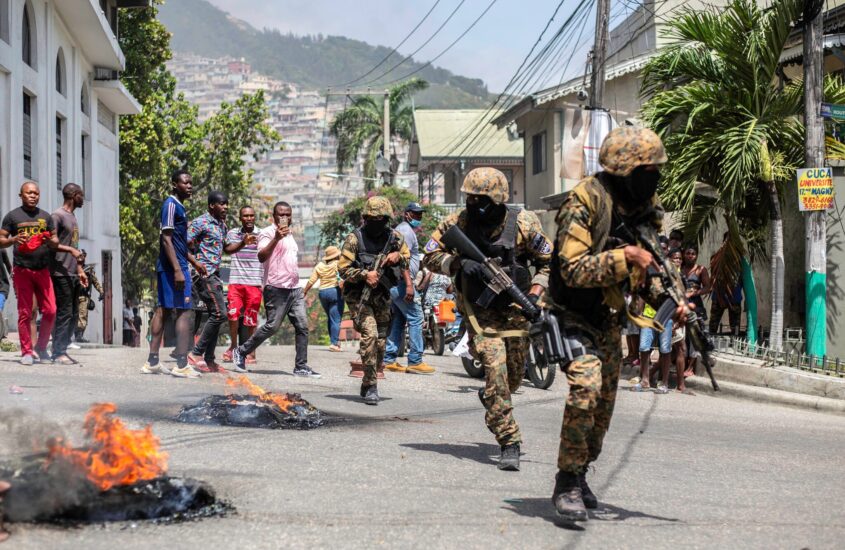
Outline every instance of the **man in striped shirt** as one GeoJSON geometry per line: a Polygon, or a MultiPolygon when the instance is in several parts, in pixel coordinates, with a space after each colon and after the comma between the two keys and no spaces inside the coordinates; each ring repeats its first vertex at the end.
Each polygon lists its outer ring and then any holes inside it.
{"type": "MultiPolygon", "coordinates": [[[[240,209],[239,216],[241,227],[229,231],[226,237],[226,253],[232,255],[228,291],[228,317],[231,339],[230,347],[223,355],[223,362],[232,362],[232,352],[238,344],[239,318],[243,312],[243,323],[251,338],[256,329],[259,310],[262,301],[263,269],[258,257],[258,248],[257,241],[259,232],[255,226],[255,210],[249,206],[245,206],[240,209]]],[[[246,357],[245,364],[255,364],[255,349],[246,357]]],[[[237,372],[245,372],[240,366],[236,365],[232,368],[237,372]]]]}

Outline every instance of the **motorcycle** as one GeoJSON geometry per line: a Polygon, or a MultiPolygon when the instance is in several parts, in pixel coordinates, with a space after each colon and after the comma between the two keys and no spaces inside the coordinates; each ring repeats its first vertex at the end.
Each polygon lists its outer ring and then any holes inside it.
{"type": "MultiPolygon", "coordinates": [[[[525,375],[537,389],[549,389],[554,382],[556,374],[556,366],[549,364],[544,353],[542,338],[531,338],[525,361],[525,375]]],[[[468,337],[462,322],[458,335],[459,340],[452,353],[461,357],[463,367],[469,376],[480,379],[484,377],[484,369],[482,364],[470,354],[468,347],[468,337]]]]}

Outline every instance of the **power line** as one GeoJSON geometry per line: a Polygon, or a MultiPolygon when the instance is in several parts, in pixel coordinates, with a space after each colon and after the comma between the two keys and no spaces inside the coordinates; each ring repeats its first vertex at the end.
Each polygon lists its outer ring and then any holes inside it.
{"type": "Polygon", "coordinates": [[[381,79],[406,62],[410,60],[434,39],[448,23],[453,17],[465,2],[467,0],[461,0],[461,1],[450,14],[447,18],[425,42],[418,48],[416,50],[386,71],[363,85],[369,85],[377,82],[381,79]]]}
{"type": "Polygon", "coordinates": [[[410,38],[420,27],[424,23],[442,0],[437,0],[434,4],[417,24],[405,37],[401,42],[397,45],[380,61],[366,73],[351,81],[345,83],[332,86],[333,87],[342,87],[354,84],[365,78],[371,74],[388,60],[392,56],[397,53],[399,48],[405,44],[410,38]]]}
{"type": "Polygon", "coordinates": [[[445,54],[470,32],[475,26],[499,0],[492,0],[485,10],[481,13],[463,33],[436,56],[415,70],[397,79],[392,80],[386,83],[386,85],[392,84],[406,79],[420,72],[434,63],[434,62],[445,54]]]}

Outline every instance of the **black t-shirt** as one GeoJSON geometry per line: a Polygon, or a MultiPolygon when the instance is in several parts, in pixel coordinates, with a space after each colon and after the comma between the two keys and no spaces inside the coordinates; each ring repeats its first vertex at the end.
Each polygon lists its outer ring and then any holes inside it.
{"type": "MultiPolygon", "coordinates": [[[[2,229],[6,231],[12,236],[16,236],[20,234],[26,235],[32,238],[41,233],[54,231],[54,225],[50,213],[38,208],[30,212],[19,207],[6,214],[2,222],[2,229]]],[[[27,252],[22,252],[19,245],[14,245],[13,260],[13,265],[34,270],[48,268],[52,255],[46,243],[47,239],[45,235],[41,245],[33,251],[27,252]]]]}

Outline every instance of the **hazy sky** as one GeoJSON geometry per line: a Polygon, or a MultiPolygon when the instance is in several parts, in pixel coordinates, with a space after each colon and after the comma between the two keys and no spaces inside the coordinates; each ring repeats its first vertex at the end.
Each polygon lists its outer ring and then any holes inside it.
{"type": "MultiPolygon", "coordinates": [[[[209,0],[215,5],[258,28],[275,28],[300,34],[340,35],[392,48],[398,44],[435,4],[436,0],[209,0]]],[[[501,91],[532,46],[560,0],[498,0],[473,30],[435,63],[460,75],[483,79],[492,91],[501,91]]],[[[418,61],[426,61],[436,56],[463,32],[483,11],[492,0],[464,0],[464,4],[433,41],[413,57],[418,61]]],[[[413,36],[398,50],[404,55],[410,54],[425,42],[459,4],[461,0],[442,0],[413,36]]],[[[565,0],[563,7],[545,36],[550,36],[575,7],[577,0],[565,0]]],[[[594,16],[590,15],[583,39],[591,41],[594,16]]],[[[584,54],[579,54],[572,63],[583,68],[584,54]]]]}

